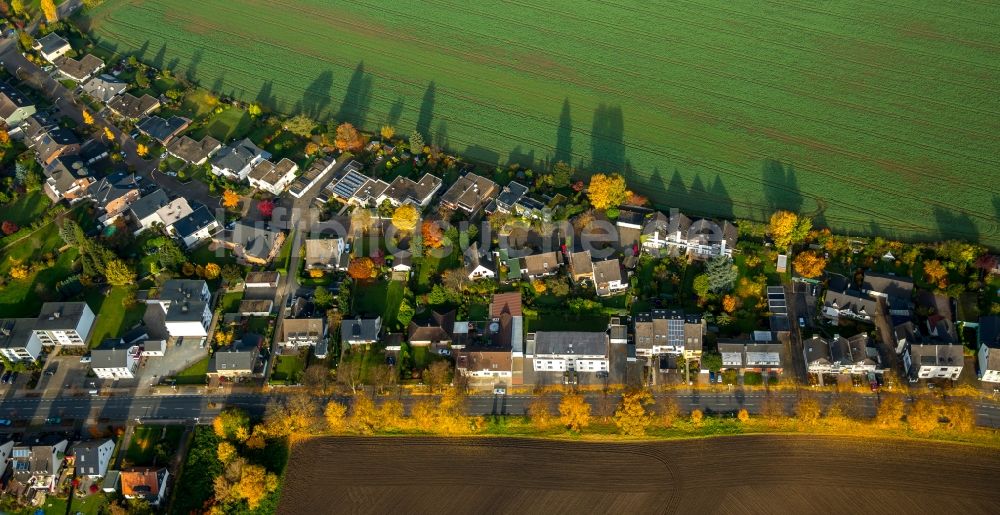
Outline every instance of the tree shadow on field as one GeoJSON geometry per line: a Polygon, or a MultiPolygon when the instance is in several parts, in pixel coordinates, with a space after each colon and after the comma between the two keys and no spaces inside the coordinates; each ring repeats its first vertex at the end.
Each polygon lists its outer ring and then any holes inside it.
{"type": "Polygon", "coordinates": [[[165,59],[167,47],[165,42],[160,47],[156,54],[154,56],[150,63],[153,67],[162,70],[164,66],[165,59]]]}
{"type": "Polygon", "coordinates": [[[333,83],[333,73],[329,70],[324,70],[310,84],[305,90],[301,104],[300,112],[314,119],[318,119],[329,106],[330,102],[330,94],[333,83]]]}
{"type": "Polygon", "coordinates": [[[170,70],[171,72],[175,71],[180,62],[179,58],[176,57],[172,59],[166,64],[166,69],[170,70]]]}
{"type": "Polygon", "coordinates": [[[521,165],[522,167],[529,168],[533,167],[535,163],[535,150],[533,149],[526,153],[519,144],[508,153],[508,160],[506,164],[508,167],[515,164],[521,165]]]}
{"type": "Polygon", "coordinates": [[[133,53],[139,61],[143,61],[146,59],[146,55],[151,41],[147,40],[133,53]]]}
{"type": "Polygon", "coordinates": [[[442,120],[437,124],[434,136],[434,144],[441,149],[448,149],[448,126],[446,121],[442,120]]]}
{"type": "Polygon", "coordinates": [[[273,94],[273,81],[269,80],[262,84],[261,88],[256,97],[255,102],[260,105],[274,108],[276,100],[273,94]]]}
{"type": "Polygon", "coordinates": [[[797,183],[796,173],[792,165],[784,165],[781,161],[774,159],[764,159],[762,166],[762,182],[765,198],[769,212],[764,215],[768,216],[775,210],[786,210],[799,213],[803,210],[804,198],[797,183]]]}
{"type": "Polygon", "coordinates": [[[611,172],[616,171],[622,171],[626,164],[625,155],[624,132],[623,112],[620,106],[609,106],[602,103],[595,109],[591,135],[591,166],[595,171],[602,170],[611,172]]]}
{"type": "Polygon", "coordinates": [[[563,103],[558,122],[556,137],[556,141],[552,164],[560,161],[572,165],[572,122],[569,99],[565,98],[563,103]]]}
{"type": "Polygon", "coordinates": [[[191,58],[188,63],[185,74],[186,79],[191,82],[195,82],[196,73],[199,65],[203,59],[204,55],[203,50],[199,48],[193,53],[191,58]]]}
{"type": "Polygon", "coordinates": [[[398,124],[405,106],[405,100],[402,98],[398,98],[390,107],[387,116],[387,124],[394,126],[398,124]]]}
{"type": "Polygon", "coordinates": [[[722,218],[731,220],[735,217],[733,203],[728,191],[723,182],[720,175],[716,174],[710,193],[715,201],[714,211],[722,218]]]}
{"type": "Polygon", "coordinates": [[[938,233],[936,240],[940,241],[944,240],[957,239],[966,240],[970,242],[978,242],[980,236],[979,231],[970,217],[967,213],[943,209],[939,207],[935,207],[933,211],[937,223],[938,233]]]}
{"type": "Polygon", "coordinates": [[[223,93],[222,89],[224,85],[224,81],[225,73],[223,73],[214,81],[212,86],[210,90],[211,91],[217,94],[221,94],[223,93]]]}
{"type": "Polygon", "coordinates": [[[416,124],[416,129],[424,138],[428,142],[431,138],[430,132],[433,116],[434,107],[436,100],[436,83],[432,80],[428,85],[423,96],[416,124]]]}
{"type": "Polygon", "coordinates": [[[479,145],[472,145],[465,148],[467,149],[461,154],[471,160],[491,166],[495,166],[499,164],[500,160],[500,154],[493,150],[479,145]]]}
{"type": "Polygon", "coordinates": [[[338,122],[349,122],[357,126],[361,126],[365,123],[372,96],[372,76],[365,72],[363,60],[356,67],[347,84],[344,98],[335,117],[338,122]]]}

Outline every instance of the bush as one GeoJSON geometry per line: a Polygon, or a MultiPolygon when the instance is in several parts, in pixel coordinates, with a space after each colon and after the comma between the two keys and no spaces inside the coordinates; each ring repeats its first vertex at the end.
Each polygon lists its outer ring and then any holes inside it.
{"type": "Polygon", "coordinates": [[[763,384],[763,379],[761,374],[757,372],[745,372],[743,381],[744,385],[759,385],[763,384]]]}

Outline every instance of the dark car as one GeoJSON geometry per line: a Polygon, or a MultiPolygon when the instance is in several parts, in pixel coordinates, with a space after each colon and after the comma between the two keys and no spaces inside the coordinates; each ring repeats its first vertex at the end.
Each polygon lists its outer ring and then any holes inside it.
{"type": "Polygon", "coordinates": [[[2,377],[0,380],[3,384],[8,384],[11,382],[12,372],[6,372],[2,377]]]}

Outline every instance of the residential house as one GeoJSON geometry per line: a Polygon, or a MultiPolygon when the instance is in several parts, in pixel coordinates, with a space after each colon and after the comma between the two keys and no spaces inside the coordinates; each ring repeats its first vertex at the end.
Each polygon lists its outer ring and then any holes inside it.
{"type": "Polygon", "coordinates": [[[528,187],[515,181],[510,181],[507,186],[503,187],[490,207],[487,208],[487,212],[497,211],[503,213],[510,214],[516,211],[515,205],[528,193],[528,187]]]}
{"type": "Polygon", "coordinates": [[[201,141],[197,141],[185,135],[171,140],[166,146],[166,151],[171,155],[189,164],[196,166],[201,166],[211,157],[223,147],[218,140],[207,135],[203,137],[201,141]]]}
{"type": "Polygon", "coordinates": [[[456,352],[456,371],[464,376],[471,378],[489,378],[491,382],[500,381],[512,385],[513,369],[513,359],[510,349],[466,348],[456,352]]]}
{"type": "Polygon", "coordinates": [[[58,202],[64,199],[74,202],[84,197],[88,189],[95,181],[86,167],[85,162],[79,154],[70,156],[61,156],[53,160],[47,165],[42,168],[46,179],[43,189],[47,196],[54,202],[58,202]]]}
{"type": "Polygon", "coordinates": [[[29,362],[37,360],[42,350],[41,339],[34,333],[36,318],[19,318],[15,319],[0,319],[0,354],[11,363],[24,362],[29,362]]]}
{"type": "Polygon", "coordinates": [[[258,316],[260,317],[269,316],[273,308],[273,301],[264,299],[252,299],[250,300],[242,300],[238,308],[238,313],[244,317],[258,316]]]}
{"type": "Polygon", "coordinates": [[[742,339],[719,339],[718,344],[718,349],[722,357],[722,370],[752,371],[764,373],[779,374],[783,371],[783,361],[785,350],[785,343],[778,340],[779,335],[769,331],[755,331],[752,338],[742,339]]]}
{"type": "Polygon", "coordinates": [[[869,340],[867,334],[861,333],[849,338],[837,336],[831,339],[815,336],[803,342],[804,354],[808,372],[819,374],[831,373],[836,374],[866,375],[879,369],[879,358],[875,348],[869,346],[869,340]]]}
{"type": "Polygon", "coordinates": [[[48,165],[61,156],[70,156],[79,154],[81,147],[80,142],[70,130],[63,128],[41,116],[30,116],[22,124],[22,130],[25,136],[23,142],[37,153],[37,160],[43,167],[48,165]]]}
{"type": "Polygon", "coordinates": [[[161,106],[160,102],[155,98],[145,93],[142,97],[136,97],[128,93],[124,93],[116,96],[107,102],[107,107],[114,115],[127,120],[138,120],[149,115],[161,106]]]}
{"type": "Polygon", "coordinates": [[[836,321],[841,317],[859,321],[872,323],[877,311],[876,301],[864,296],[860,292],[849,290],[842,292],[830,290],[826,292],[822,312],[825,318],[836,321]]]}
{"type": "Polygon", "coordinates": [[[104,64],[103,60],[91,54],[86,54],[79,60],[69,57],[62,57],[58,59],[53,63],[61,75],[76,82],[81,83],[94,76],[103,68],[104,64]]]}
{"type": "Polygon", "coordinates": [[[298,165],[285,157],[276,164],[266,159],[260,161],[252,167],[246,178],[252,186],[258,189],[269,192],[275,195],[280,195],[291,183],[295,179],[298,169],[298,165]]]}
{"type": "Polygon", "coordinates": [[[205,205],[200,205],[192,210],[192,212],[175,222],[168,228],[168,232],[181,240],[184,244],[189,249],[206,240],[212,237],[221,227],[218,221],[205,205]]]}
{"type": "Polygon", "coordinates": [[[47,302],[42,305],[40,313],[35,322],[33,330],[42,345],[85,346],[95,321],[95,316],[93,312],[85,302],[47,302]]]}
{"type": "Polygon", "coordinates": [[[434,194],[441,188],[443,180],[426,172],[417,182],[403,176],[397,176],[382,192],[376,200],[376,204],[380,205],[386,201],[395,206],[399,206],[403,204],[412,204],[421,207],[426,207],[431,201],[434,194]]]}
{"type": "Polygon", "coordinates": [[[428,319],[411,321],[408,328],[408,341],[411,346],[429,346],[435,349],[447,347],[452,343],[456,321],[456,312],[453,310],[445,313],[433,311],[428,319]]]}
{"type": "Polygon", "coordinates": [[[607,332],[548,331],[538,331],[527,335],[525,358],[532,360],[533,370],[537,372],[553,371],[558,372],[572,371],[581,372],[607,372],[609,365],[609,336],[607,332]]]}
{"type": "Polygon", "coordinates": [[[981,316],[977,330],[978,356],[978,375],[981,381],[1000,383],[1000,316],[981,316]]]}
{"type": "Polygon", "coordinates": [[[621,264],[617,258],[610,259],[593,263],[594,284],[598,296],[608,296],[616,294],[626,290],[629,286],[623,279],[621,264]]]}
{"type": "Polygon", "coordinates": [[[244,283],[246,289],[267,288],[276,288],[280,280],[280,273],[275,271],[255,271],[247,274],[244,283]]]}
{"type": "Polygon", "coordinates": [[[54,32],[52,32],[35,40],[33,46],[34,49],[39,52],[44,59],[52,63],[72,50],[68,41],[64,39],[54,32]]]}
{"type": "Polygon", "coordinates": [[[107,473],[113,451],[115,447],[115,443],[113,439],[108,438],[100,440],[94,440],[79,442],[73,445],[73,453],[76,477],[81,478],[85,477],[93,479],[104,477],[107,473]]]}
{"type": "Polygon", "coordinates": [[[911,380],[940,378],[955,380],[960,376],[964,366],[964,347],[960,343],[942,342],[932,342],[928,343],[910,343],[904,352],[903,363],[911,380]]]}
{"type": "MultiPolygon", "coordinates": [[[[188,201],[183,197],[178,197],[163,205],[154,212],[155,221],[161,224],[172,234],[173,226],[181,220],[191,215],[194,211],[188,201]]],[[[133,203],[133,213],[135,205],[133,203]]]]}
{"type": "Polygon", "coordinates": [[[105,104],[113,98],[127,90],[128,83],[119,80],[111,75],[103,74],[87,81],[81,87],[82,92],[100,102],[105,104]]]}
{"type": "Polygon", "coordinates": [[[342,344],[353,345],[369,345],[378,342],[382,322],[381,317],[371,318],[362,318],[359,316],[354,319],[344,319],[341,323],[340,335],[342,344]]]}
{"type": "Polygon", "coordinates": [[[107,339],[98,347],[91,351],[91,369],[98,378],[115,380],[122,379],[133,379],[141,357],[141,351],[138,345],[126,343],[121,339],[107,339]]]}
{"type": "Polygon", "coordinates": [[[228,380],[253,376],[261,373],[263,365],[260,360],[259,349],[263,338],[257,335],[245,334],[242,339],[224,348],[221,348],[214,352],[209,362],[209,374],[215,378],[228,380]]]}
{"type": "Polygon", "coordinates": [[[392,272],[405,272],[407,276],[412,269],[412,254],[408,251],[399,251],[391,256],[391,268],[392,272]]]}
{"type": "Polygon", "coordinates": [[[0,120],[11,130],[15,129],[36,113],[36,107],[29,99],[15,88],[7,83],[0,81],[0,120]]]}
{"type": "Polygon", "coordinates": [[[588,280],[594,283],[594,267],[590,251],[585,251],[570,253],[568,267],[570,275],[573,282],[579,282],[584,280],[588,280]]]}
{"type": "Polygon", "coordinates": [[[120,472],[121,492],[126,499],[142,499],[147,501],[153,506],[159,506],[165,495],[170,473],[166,467],[132,467],[120,472]]]}
{"type": "Polygon", "coordinates": [[[688,359],[700,359],[702,354],[704,334],[706,333],[706,323],[699,314],[686,314],[680,310],[655,309],[650,312],[636,314],[633,323],[634,342],[637,356],[650,357],[666,354],[684,355],[688,359]]]}
{"type": "Polygon", "coordinates": [[[284,318],[281,323],[281,330],[279,338],[279,343],[284,346],[289,347],[315,346],[326,339],[327,334],[324,318],[284,318]]]}
{"type": "Polygon", "coordinates": [[[157,189],[152,192],[136,200],[130,204],[128,208],[133,219],[135,220],[139,227],[136,234],[150,228],[157,223],[164,223],[157,213],[159,209],[167,205],[170,201],[166,193],[161,189],[157,189]]]}
{"type": "Polygon", "coordinates": [[[296,178],[288,188],[289,194],[295,198],[300,198],[328,175],[336,163],[335,159],[329,158],[321,158],[315,160],[305,172],[296,178]]]}
{"type": "Polygon", "coordinates": [[[473,242],[463,254],[464,268],[466,274],[469,280],[488,279],[493,279],[496,275],[496,268],[492,253],[487,250],[485,253],[480,253],[478,246],[478,242],[473,242]]]}
{"type": "Polygon", "coordinates": [[[126,212],[131,204],[139,199],[141,195],[140,185],[135,175],[124,172],[117,172],[102,179],[87,189],[87,195],[95,202],[100,213],[98,219],[104,226],[111,226],[117,218],[126,212]]]}
{"type": "Polygon", "coordinates": [[[164,313],[166,329],[169,335],[176,338],[185,337],[205,337],[212,318],[212,313],[210,308],[211,294],[206,281],[191,279],[174,279],[166,281],[163,285],[147,303],[159,305],[164,313]]]}
{"type": "Polygon", "coordinates": [[[914,286],[913,279],[866,272],[862,286],[862,292],[873,298],[884,298],[888,306],[890,315],[900,317],[907,317],[911,316],[912,299],[914,286]]]}
{"type": "Polygon", "coordinates": [[[57,485],[57,480],[61,472],[68,443],[66,439],[60,436],[55,435],[20,443],[11,449],[10,468],[13,472],[13,479],[29,489],[54,492],[57,485]]]}
{"type": "Polygon", "coordinates": [[[271,154],[261,149],[248,138],[244,138],[221,149],[212,160],[211,170],[215,175],[224,176],[236,180],[242,180],[246,178],[254,165],[263,160],[270,159],[271,154]]]}
{"type": "Polygon", "coordinates": [[[523,358],[524,348],[524,323],[520,291],[494,294],[489,307],[490,320],[491,324],[489,329],[493,346],[500,348],[510,348],[514,359],[519,360],[523,358]]]}
{"type": "Polygon", "coordinates": [[[343,239],[339,238],[331,239],[306,239],[305,265],[307,270],[346,270],[350,259],[343,239]]]}
{"type": "Polygon", "coordinates": [[[680,213],[673,213],[668,217],[659,211],[648,216],[644,222],[640,239],[643,247],[652,252],[664,252],[670,255],[686,255],[696,258],[705,259],[722,255],[731,256],[736,244],[738,232],[735,226],[727,220],[720,223],[707,219],[693,220],[680,213]]]}
{"type": "Polygon", "coordinates": [[[189,127],[192,120],[177,116],[171,116],[168,120],[154,115],[143,119],[136,124],[136,129],[160,143],[166,145],[175,137],[189,127]]]}
{"type": "Polygon", "coordinates": [[[530,279],[536,279],[556,274],[559,270],[562,261],[561,254],[554,251],[524,256],[520,260],[521,275],[526,276],[530,279]]]}
{"type": "Polygon", "coordinates": [[[487,178],[470,172],[458,179],[443,195],[441,199],[441,204],[452,210],[463,212],[466,216],[470,217],[492,201],[499,193],[499,185],[487,178]]]}
{"type": "Polygon", "coordinates": [[[265,265],[275,258],[285,240],[285,236],[283,232],[255,226],[242,222],[237,222],[232,230],[223,231],[221,238],[217,235],[215,241],[227,248],[232,249],[239,260],[252,265],[265,265]]]}
{"type": "Polygon", "coordinates": [[[389,188],[389,184],[379,179],[373,179],[361,172],[363,166],[356,161],[351,161],[341,170],[340,177],[336,180],[331,182],[326,188],[333,197],[346,203],[363,207],[376,206],[379,198],[383,198],[385,191],[389,188]]]}

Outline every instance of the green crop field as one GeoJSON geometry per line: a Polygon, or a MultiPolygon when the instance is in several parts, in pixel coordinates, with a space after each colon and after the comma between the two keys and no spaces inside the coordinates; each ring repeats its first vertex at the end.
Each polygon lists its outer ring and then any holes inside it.
{"type": "Polygon", "coordinates": [[[514,0],[499,2],[416,0],[334,2],[317,0],[108,0],[81,22],[108,48],[122,53],[137,52],[155,66],[167,66],[209,88],[289,112],[358,123],[369,129],[388,122],[404,134],[416,129],[432,142],[485,162],[534,164],[565,160],[586,170],[625,171],[635,189],[651,197],[659,207],[676,207],[698,214],[761,218],[777,207],[813,214],[819,223],[857,234],[875,233],[908,238],[964,237],[1000,246],[1000,59],[1000,11],[988,2],[960,0],[948,2],[843,0],[836,2],[734,0],[620,1],[582,0],[514,0]]]}

